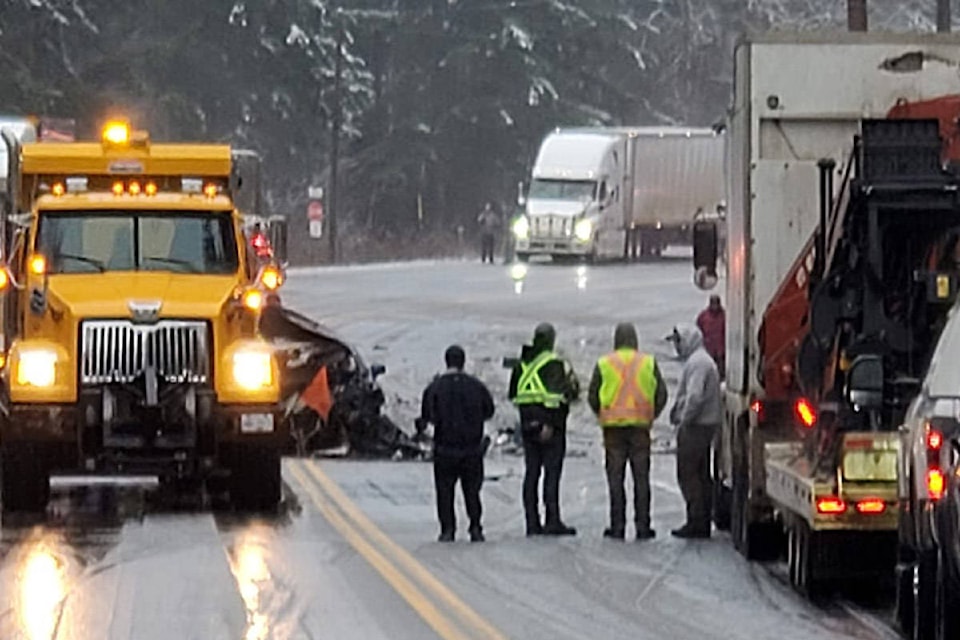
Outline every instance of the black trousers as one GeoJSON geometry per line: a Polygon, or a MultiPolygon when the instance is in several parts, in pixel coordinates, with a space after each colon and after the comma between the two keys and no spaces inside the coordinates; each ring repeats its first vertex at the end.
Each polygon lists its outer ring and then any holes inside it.
{"type": "Polygon", "coordinates": [[[471,530],[481,530],[482,506],[480,496],[480,492],[484,476],[483,456],[478,453],[468,455],[434,455],[434,476],[437,499],[437,512],[442,532],[454,532],[456,528],[456,520],[454,504],[456,482],[460,481],[471,530]]]}
{"type": "Polygon", "coordinates": [[[523,488],[523,500],[527,526],[535,528],[541,525],[539,510],[538,488],[542,471],[543,475],[543,498],[546,514],[545,525],[557,524],[561,523],[559,503],[559,489],[566,446],[565,429],[554,429],[552,437],[543,442],[536,434],[524,429],[523,441],[524,449],[525,473],[523,488]]]}
{"type": "Polygon", "coordinates": [[[691,425],[680,427],[677,437],[677,468],[678,482],[686,504],[687,525],[696,529],[709,532],[711,528],[712,496],[712,481],[710,463],[710,454],[712,442],[718,425],[691,425]]]}
{"type": "Polygon", "coordinates": [[[494,261],[494,256],[495,236],[492,234],[484,233],[482,235],[481,242],[482,262],[488,261],[492,264],[494,261]]]}
{"type": "Polygon", "coordinates": [[[625,473],[628,461],[634,484],[634,516],[637,533],[650,529],[650,489],[649,480],[651,445],[649,428],[640,426],[630,427],[608,427],[603,429],[603,439],[605,451],[605,464],[610,502],[610,526],[613,531],[622,533],[625,528],[626,516],[625,473]]]}

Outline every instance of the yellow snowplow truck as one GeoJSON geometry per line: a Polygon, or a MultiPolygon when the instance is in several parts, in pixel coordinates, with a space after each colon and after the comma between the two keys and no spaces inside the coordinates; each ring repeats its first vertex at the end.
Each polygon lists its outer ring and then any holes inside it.
{"type": "Polygon", "coordinates": [[[4,512],[43,510],[53,486],[129,483],[199,489],[213,477],[227,481],[233,503],[243,509],[271,509],[281,500],[280,450],[288,437],[281,422],[279,369],[274,352],[257,331],[260,312],[283,279],[278,265],[257,260],[243,236],[243,221],[233,199],[242,182],[236,178],[229,146],[205,144],[153,144],[145,132],[132,131],[126,123],[110,123],[99,142],[20,144],[5,131],[11,177],[0,222],[4,264],[0,274],[0,357],[0,498],[4,512]]]}

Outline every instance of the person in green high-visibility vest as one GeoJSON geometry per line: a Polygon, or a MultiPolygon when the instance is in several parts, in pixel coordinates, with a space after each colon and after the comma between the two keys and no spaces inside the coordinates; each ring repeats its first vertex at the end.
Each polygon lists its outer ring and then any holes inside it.
{"type": "Polygon", "coordinates": [[[617,324],[614,334],[614,351],[600,358],[593,372],[588,391],[588,402],[598,419],[603,432],[603,439],[610,505],[610,525],[603,533],[605,537],[623,540],[625,536],[626,512],[626,499],[624,487],[626,465],[629,460],[634,483],[634,517],[637,541],[655,537],[655,532],[650,525],[650,490],[649,479],[651,444],[650,430],[654,419],[660,415],[668,400],[667,390],[654,356],[639,351],[636,331],[632,323],[617,324]]]}
{"type": "Polygon", "coordinates": [[[519,361],[513,368],[509,388],[509,397],[519,409],[525,461],[523,493],[527,535],[576,535],[576,529],[564,524],[560,516],[559,489],[566,446],[566,423],[570,403],[577,399],[580,391],[579,382],[570,364],[554,352],[555,330],[549,323],[542,323],[536,327],[532,344],[523,347],[519,361]],[[545,523],[540,520],[538,488],[542,471],[543,477],[543,500],[545,507],[545,523]]]}

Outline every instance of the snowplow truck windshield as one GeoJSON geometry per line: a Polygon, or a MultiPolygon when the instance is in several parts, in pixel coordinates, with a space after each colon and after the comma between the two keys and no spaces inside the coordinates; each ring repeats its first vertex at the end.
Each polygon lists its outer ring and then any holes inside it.
{"type": "Polygon", "coordinates": [[[0,350],[3,358],[0,423],[0,498],[5,511],[42,510],[52,485],[128,479],[199,486],[214,478],[223,478],[235,503],[248,508],[269,508],[280,501],[280,449],[285,440],[280,420],[278,366],[273,351],[257,330],[262,305],[282,280],[276,265],[253,261],[233,199],[231,149],[221,145],[152,143],[146,133],[132,131],[123,123],[111,123],[97,142],[19,144],[6,135],[12,179],[0,230],[3,242],[0,350]]]}

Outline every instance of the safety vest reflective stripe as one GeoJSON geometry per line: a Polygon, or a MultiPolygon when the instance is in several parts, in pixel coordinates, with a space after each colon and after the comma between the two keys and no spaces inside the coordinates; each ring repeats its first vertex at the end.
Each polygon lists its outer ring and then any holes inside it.
{"type": "Polygon", "coordinates": [[[513,401],[514,405],[522,405],[541,404],[549,408],[558,408],[564,399],[563,394],[555,393],[548,391],[539,375],[540,370],[547,364],[560,358],[554,353],[546,350],[540,354],[530,363],[520,363],[521,373],[518,381],[516,395],[513,401]]]}
{"type": "Polygon", "coordinates": [[[650,425],[654,418],[653,398],[656,392],[656,379],[654,373],[654,360],[652,356],[633,352],[617,351],[600,359],[599,365],[601,373],[600,407],[599,418],[601,426],[607,427],[631,425],[650,425]]]}

